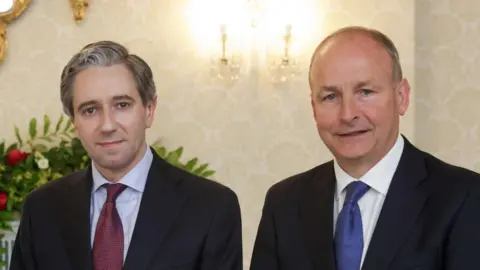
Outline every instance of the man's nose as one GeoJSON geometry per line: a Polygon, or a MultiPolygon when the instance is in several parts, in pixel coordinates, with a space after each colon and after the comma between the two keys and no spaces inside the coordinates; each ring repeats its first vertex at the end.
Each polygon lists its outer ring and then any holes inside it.
{"type": "Polygon", "coordinates": [[[116,120],[111,111],[109,110],[104,110],[104,114],[102,116],[101,131],[106,133],[114,131],[116,128],[116,120]]]}
{"type": "Polygon", "coordinates": [[[343,122],[349,123],[359,117],[359,111],[358,106],[354,100],[350,99],[343,99],[342,102],[340,110],[340,117],[343,122]]]}

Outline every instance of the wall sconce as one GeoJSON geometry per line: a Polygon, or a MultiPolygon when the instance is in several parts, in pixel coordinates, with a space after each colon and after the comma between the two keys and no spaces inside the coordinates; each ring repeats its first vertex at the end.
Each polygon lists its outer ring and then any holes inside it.
{"type": "Polygon", "coordinates": [[[198,73],[201,80],[206,80],[210,83],[233,85],[246,76],[261,72],[273,83],[282,83],[299,79],[302,71],[299,67],[303,66],[301,48],[311,37],[310,27],[315,24],[316,15],[314,5],[315,0],[302,0],[298,1],[288,0],[190,0],[191,3],[186,11],[187,19],[191,24],[193,35],[198,45],[201,58],[206,60],[206,65],[202,65],[198,73]]]}
{"type": "Polygon", "coordinates": [[[226,24],[222,24],[220,27],[221,52],[219,57],[215,57],[212,61],[211,69],[211,75],[212,79],[216,81],[220,81],[226,84],[232,84],[239,80],[240,74],[241,61],[240,57],[232,53],[227,50],[228,41],[228,37],[227,28],[226,24]]]}
{"type": "Polygon", "coordinates": [[[284,33],[282,39],[283,43],[281,56],[275,55],[269,66],[270,75],[273,83],[285,83],[292,80],[296,79],[300,74],[298,67],[298,62],[296,58],[292,56],[292,24],[286,24],[284,33]]]}
{"type": "Polygon", "coordinates": [[[30,4],[30,0],[12,0],[8,1],[3,1],[0,5],[0,63],[2,63],[5,59],[8,47],[7,32],[7,26],[21,15],[30,4]]]}
{"type": "Polygon", "coordinates": [[[86,10],[89,5],[89,1],[87,0],[69,0],[71,9],[72,9],[73,15],[73,17],[77,25],[79,25],[84,19],[86,10]]]}

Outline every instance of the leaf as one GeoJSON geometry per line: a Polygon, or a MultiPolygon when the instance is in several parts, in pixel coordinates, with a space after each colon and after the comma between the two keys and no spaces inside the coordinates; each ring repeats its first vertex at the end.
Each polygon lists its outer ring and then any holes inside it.
{"type": "Polygon", "coordinates": [[[32,118],[29,123],[29,133],[30,137],[32,140],[36,138],[37,132],[37,122],[36,118],[32,118]]]}
{"type": "Polygon", "coordinates": [[[8,147],[5,152],[7,153],[13,150],[18,148],[18,143],[14,143],[8,147]]]}
{"type": "Polygon", "coordinates": [[[38,144],[35,145],[36,150],[37,150],[41,152],[45,152],[49,149],[48,148],[46,145],[38,143],[38,144]]]}
{"type": "Polygon", "coordinates": [[[198,162],[198,158],[194,158],[190,160],[189,160],[184,167],[184,169],[190,172],[191,172],[197,163],[198,162]]]}
{"type": "Polygon", "coordinates": [[[60,147],[63,147],[61,148],[65,147],[65,145],[66,143],[67,145],[70,140],[69,136],[65,134],[60,134],[60,139],[61,137],[62,141],[60,145],[60,147]]]}
{"type": "Polygon", "coordinates": [[[172,164],[173,165],[177,165],[178,163],[179,157],[176,152],[171,152],[167,155],[166,160],[166,161],[172,164]]]}
{"type": "Polygon", "coordinates": [[[194,174],[201,175],[202,172],[208,167],[208,163],[206,163],[202,165],[193,171],[194,174]]]}
{"type": "Polygon", "coordinates": [[[43,140],[49,142],[53,142],[54,141],[51,137],[47,136],[44,136],[38,139],[43,140]]]}
{"type": "Polygon", "coordinates": [[[72,121],[67,121],[66,125],[65,126],[63,131],[65,132],[70,130],[68,129],[71,129],[72,125],[72,121]]]}
{"type": "Polygon", "coordinates": [[[155,140],[152,144],[153,146],[157,146],[160,147],[161,145],[161,139],[159,138],[155,140]]]}
{"type": "Polygon", "coordinates": [[[66,139],[60,135],[61,140],[58,147],[60,151],[60,149],[63,149],[64,150],[67,145],[69,141],[70,140],[66,139]]]}
{"type": "Polygon", "coordinates": [[[166,154],[166,150],[165,147],[157,147],[159,148],[155,148],[155,149],[157,153],[160,157],[165,158],[166,154]]]}
{"type": "Polygon", "coordinates": [[[71,142],[72,149],[73,148],[83,148],[83,146],[81,142],[78,138],[73,138],[71,142]]]}
{"type": "Polygon", "coordinates": [[[207,178],[210,176],[214,175],[215,173],[215,171],[211,170],[206,170],[208,171],[204,171],[200,176],[207,178]]]}
{"type": "Polygon", "coordinates": [[[62,114],[57,122],[55,130],[57,132],[61,131],[60,130],[61,124],[63,123],[64,119],[64,118],[63,114],[62,114]]]}
{"type": "Polygon", "coordinates": [[[33,155],[30,155],[23,161],[24,162],[19,164],[23,164],[27,170],[29,170],[33,169],[35,161],[33,160],[35,159],[33,155]]]}
{"type": "Polygon", "coordinates": [[[23,145],[23,141],[20,135],[20,132],[18,127],[16,126],[14,126],[14,130],[16,138],[17,138],[18,144],[21,147],[23,145]]]}
{"type": "Polygon", "coordinates": [[[175,150],[176,155],[177,153],[178,158],[180,158],[182,156],[183,152],[183,147],[179,147],[179,148],[175,150]]]}
{"type": "MultiPolygon", "coordinates": [[[[6,208],[11,211],[12,210],[14,205],[14,201],[9,199],[8,201],[7,199],[7,203],[6,208]]],[[[9,218],[7,217],[3,217],[2,215],[1,220],[4,220],[9,218]]],[[[9,195],[10,199],[12,196],[11,192],[9,195]]],[[[4,212],[7,213],[9,212],[4,212]]]]}
{"type": "Polygon", "coordinates": [[[3,140],[0,144],[0,157],[3,157],[5,154],[5,143],[3,140]]]}
{"type": "MultiPolygon", "coordinates": [[[[1,211],[0,214],[0,220],[5,221],[10,221],[14,219],[14,217],[13,213],[6,211],[1,211]]],[[[7,200],[7,207],[8,205],[8,204],[10,200],[7,200]]],[[[13,194],[10,194],[10,198],[11,196],[13,194]]]]}
{"type": "Polygon", "coordinates": [[[43,135],[47,135],[51,125],[51,122],[48,116],[49,115],[44,115],[44,122],[43,131],[43,135]]]}

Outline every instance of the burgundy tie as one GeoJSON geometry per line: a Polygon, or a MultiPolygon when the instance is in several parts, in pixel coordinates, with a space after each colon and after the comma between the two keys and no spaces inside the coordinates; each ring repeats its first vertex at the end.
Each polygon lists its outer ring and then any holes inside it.
{"type": "Polygon", "coordinates": [[[121,270],[123,265],[124,235],[121,221],[117,210],[115,201],[120,194],[127,186],[120,184],[107,184],[103,186],[107,189],[107,198],[104,204],[99,217],[96,229],[93,247],[93,264],[95,270],[121,270]]]}

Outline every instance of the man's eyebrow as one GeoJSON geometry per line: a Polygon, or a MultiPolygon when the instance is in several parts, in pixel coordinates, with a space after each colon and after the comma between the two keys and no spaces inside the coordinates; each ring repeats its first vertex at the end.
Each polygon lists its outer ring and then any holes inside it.
{"type": "Polygon", "coordinates": [[[77,110],[78,111],[80,112],[81,111],[86,107],[92,106],[98,104],[98,102],[94,100],[91,100],[84,102],[78,105],[77,110]]]}
{"type": "Polygon", "coordinates": [[[327,86],[321,86],[320,89],[321,91],[334,92],[340,92],[341,90],[341,88],[337,86],[331,86],[325,85],[327,86]]]}
{"type": "MultiPolygon", "coordinates": [[[[333,92],[340,92],[342,91],[341,87],[332,85],[323,85],[325,86],[320,86],[320,88],[318,88],[322,91],[333,92]]],[[[356,89],[363,88],[367,86],[371,86],[372,84],[373,83],[369,80],[364,80],[366,81],[360,81],[356,83],[355,82],[354,88],[356,89]]]]}
{"type": "Polygon", "coordinates": [[[365,80],[367,81],[361,81],[356,83],[355,85],[355,89],[363,88],[367,86],[371,86],[372,84],[370,80],[365,80]]]}
{"type": "Polygon", "coordinates": [[[134,100],[131,96],[127,95],[118,95],[120,96],[115,96],[114,95],[113,100],[117,101],[122,100],[128,100],[133,102],[134,100]]]}

